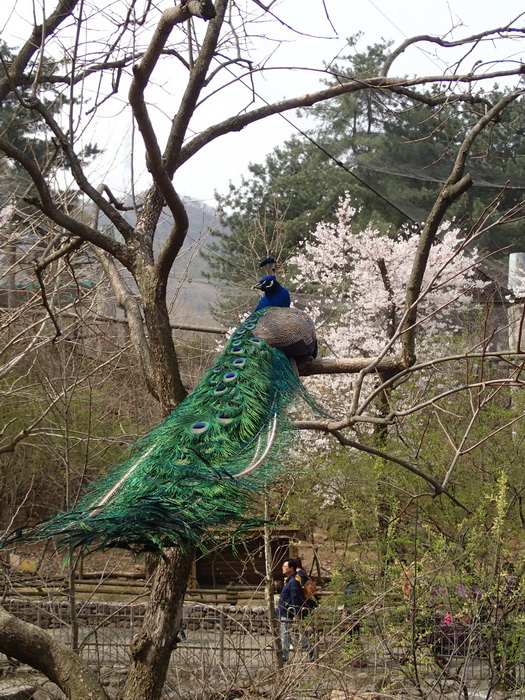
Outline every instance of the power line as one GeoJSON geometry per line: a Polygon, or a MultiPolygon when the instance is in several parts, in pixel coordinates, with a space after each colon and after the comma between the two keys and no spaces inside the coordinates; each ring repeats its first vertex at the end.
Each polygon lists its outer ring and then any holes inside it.
{"type": "Polygon", "coordinates": [[[418,222],[400,207],[364,180],[353,171],[349,169],[346,165],[332,154],[323,146],[300,128],[292,123],[288,118],[283,115],[281,115],[285,120],[313,145],[322,152],[339,167],[344,170],[358,181],[362,185],[368,189],[390,206],[407,219],[414,224],[418,222]]]}
{"type": "MultiPolygon", "coordinates": [[[[407,171],[403,172],[399,170],[393,170],[383,167],[364,164],[360,162],[359,167],[363,169],[382,173],[396,177],[400,177],[438,184],[445,184],[445,179],[434,178],[428,175],[423,175],[413,172],[411,173],[407,171]]],[[[496,189],[516,190],[525,191],[525,185],[512,185],[497,183],[491,183],[487,181],[479,179],[476,179],[472,187],[480,187],[496,189]]]]}
{"type": "MultiPolygon", "coordinates": [[[[361,179],[356,173],[352,171],[343,163],[312,137],[305,132],[282,113],[279,111],[278,116],[288,123],[291,127],[309,141],[322,152],[339,167],[340,167],[357,180],[361,184],[368,189],[412,223],[417,223],[409,214],[368,183],[361,179]]],[[[250,86],[245,83],[240,77],[238,79],[240,83],[265,104],[269,106],[269,102],[250,86]]],[[[235,74],[228,68],[225,69],[235,78],[235,74]]]]}

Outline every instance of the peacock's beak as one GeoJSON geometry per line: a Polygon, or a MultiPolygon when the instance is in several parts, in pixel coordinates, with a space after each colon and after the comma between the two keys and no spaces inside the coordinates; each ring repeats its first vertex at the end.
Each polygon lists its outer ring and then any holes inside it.
{"type": "Polygon", "coordinates": [[[252,289],[256,289],[261,290],[262,288],[262,286],[260,282],[259,282],[253,286],[252,289]]]}

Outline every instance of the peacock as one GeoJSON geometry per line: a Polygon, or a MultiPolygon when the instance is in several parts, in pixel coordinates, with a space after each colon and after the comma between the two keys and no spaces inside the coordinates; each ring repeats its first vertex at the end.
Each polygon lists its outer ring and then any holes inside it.
{"type": "Polygon", "coordinates": [[[269,306],[286,308],[290,306],[291,301],[289,293],[277,280],[274,274],[263,276],[253,288],[264,292],[254,311],[258,311],[269,306]]]}
{"type": "Polygon", "coordinates": [[[300,382],[295,362],[314,357],[317,350],[314,323],[304,312],[290,307],[290,295],[273,275],[265,275],[256,285],[264,294],[256,309],[239,325],[199,384],[172,413],[134,446],[129,457],[92,486],[74,509],[57,515],[30,528],[19,529],[8,534],[1,546],[20,540],[31,541],[55,538],[59,546],[80,547],[89,550],[114,547],[125,548],[136,552],[147,551],[161,552],[164,547],[191,543],[205,551],[223,530],[243,531],[261,522],[253,507],[255,495],[261,492],[282,467],[282,450],[286,448],[292,427],[285,411],[295,396],[300,396],[317,412],[324,413],[300,382]]]}

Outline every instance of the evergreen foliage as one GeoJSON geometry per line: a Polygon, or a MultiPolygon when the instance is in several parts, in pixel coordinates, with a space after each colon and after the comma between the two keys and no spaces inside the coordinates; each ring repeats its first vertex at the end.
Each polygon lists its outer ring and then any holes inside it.
{"type": "MultiPolygon", "coordinates": [[[[346,94],[311,108],[318,124],[305,136],[293,136],[267,156],[264,164],[250,164],[248,174],[237,187],[231,184],[228,193],[217,195],[219,210],[231,233],[219,233],[220,245],[211,246],[211,253],[205,253],[215,277],[245,284],[253,278],[253,260],[271,253],[283,261],[301,239],[307,239],[319,221],[333,221],[338,199],[347,192],[357,208],[356,223],[363,228],[370,224],[395,236],[403,225],[424,221],[452,166],[459,143],[473,123],[504,91],[495,87],[494,92],[466,95],[464,102],[446,102],[446,94],[433,90],[426,93],[427,102],[443,101],[438,105],[414,103],[408,95],[377,90],[346,94]],[[235,270],[229,262],[235,258],[235,270]]],[[[450,212],[467,237],[474,223],[500,194],[498,208],[491,221],[521,204],[525,190],[525,154],[524,147],[525,115],[522,98],[512,103],[501,119],[478,137],[466,164],[475,184],[450,212]]],[[[358,36],[349,41],[352,52],[331,69],[335,78],[329,84],[378,75],[388,50],[388,44],[377,44],[362,52],[357,51],[358,36]]],[[[476,246],[492,251],[520,249],[524,243],[520,224],[516,222],[497,226],[476,240],[476,246]]]]}

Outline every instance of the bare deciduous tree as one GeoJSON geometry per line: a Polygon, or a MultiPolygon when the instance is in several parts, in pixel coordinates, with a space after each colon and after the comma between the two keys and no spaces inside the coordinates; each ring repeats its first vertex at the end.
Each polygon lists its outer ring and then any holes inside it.
{"type": "MultiPolygon", "coordinates": [[[[404,371],[416,362],[415,332],[422,279],[430,247],[447,209],[473,184],[465,168],[468,153],[478,134],[497,121],[507,106],[524,92],[519,85],[524,67],[515,63],[496,64],[490,73],[453,70],[441,75],[406,78],[390,77],[398,55],[409,46],[407,42],[392,54],[382,74],[374,78],[337,81],[335,85],[270,104],[249,106],[216,123],[211,109],[205,127],[193,126],[206,101],[218,90],[226,104],[228,88],[245,79],[253,81],[264,71],[251,64],[247,48],[257,22],[273,18],[273,12],[257,1],[242,7],[226,0],[186,0],[161,11],[148,2],[142,10],[137,1],[107,4],[108,41],[99,39],[93,22],[101,16],[100,9],[89,1],[59,0],[53,12],[35,25],[13,61],[2,61],[5,75],[0,81],[0,102],[15,96],[49,138],[49,149],[44,160],[19,147],[5,134],[0,136],[0,152],[28,176],[32,185],[23,202],[43,214],[46,222],[45,244],[35,253],[35,276],[42,291],[51,286],[56,265],[88,247],[94,249],[128,322],[129,337],[142,367],[145,384],[167,414],[186,394],[173,338],[166,296],[168,276],[188,232],[188,216],[173,177],[184,164],[220,136],[233,133],[270,116],[359,91],[381,91],[401,95],[415,102],[430,103],[425,86],[436,87],[432,103],[438,111],[443,103],[477,102],[470,87],[481,82],[504,78],[517,86],[492,105],[480,98],[482,112],[459,143],[454,167],[425,223],[407,294],[407,312],[402,326],[403,356],[343,363],[343,370],[364,374],[377,371],[404,371]],[[130,225],[117,198],[104,183],[94,181],[84,162],[83,131],[88,121],[110,99],[130,108],[140,133],[151,184],[136,212],[136,224],[130,225]],[[173,94],[162,107],[168,112],[169,131],[164,147],[148,92],[159,82],[173,94]],[[170,234],[156,256],[154,252],[155,233],[163,207],[167,207],[174,221],[170,234]],[[62,97],[64,110],[58,115],[45,100],[51,86],[62,97]],[[98,211],[107,218],[118,235],[109,235],[98,226],[98,211]],[[64,169],[68,192],[56,185],[57,167],[64,169]],[[70,205],[72,195],[84,203],[89,215],[70,205]],[[138,302],[129,290],[130,275],[138,290],[138,302]],[[68,55],[59,54],[58,47],[66,47],[68,55]]],[[[160,695],[180,623],[182,604],[194,551],[190,548],[169,550],[159,564],[143,629],[132,645],[132,662],[123,697],[127,700],[156,700],[160,695]]],[[[26,650],[32,643],[45,645],[38,667],[73,698],[106,698],[105,692],[74,659],[35,629],[15,622],[2,612],[0,649],[36,665],[37,661],[26,650]],[[54,668],[57,655],[72,665],[62,673],[54,668]]],[[[481,38],[493,41],[521,38],[525,32],[514,23],[484,32],[481,38]]],[[[332,432],[342,443],[357,446],[339,431],[352,423],[352,415],[340,425],[312,426],[332,432]]],[[[454,43],[467,53],[481,41],[479,34],[454,43]]],[[[335,365],[322,360],[311,371],[333,371],[335,365]]],[[[17,350],[6,363],[6,371],[15,361],[17,350]]],[[[433,485],[437,493],[445,489],[446,483],[433,485]]],[[[412,41],[430,41],[427,36],[412,41]]]]}

